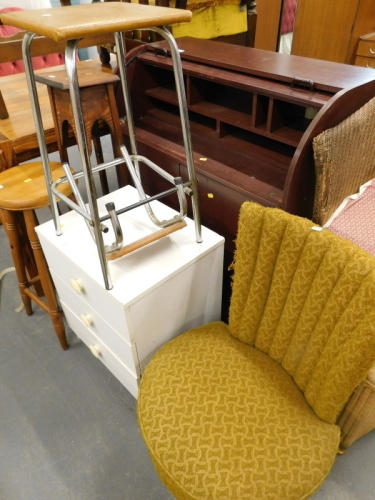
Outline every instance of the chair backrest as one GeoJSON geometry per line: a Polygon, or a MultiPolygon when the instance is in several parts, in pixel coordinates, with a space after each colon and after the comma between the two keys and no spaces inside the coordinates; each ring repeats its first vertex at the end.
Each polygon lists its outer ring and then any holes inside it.
{"type": "Polygon", "coordinates": [[[311,221],[297,217],[280,210],[262,207],[253,203],[245,203],[241,209],[234,264],[233,290],[229,318],[229,325],[233,336],[265,352],[284,367],[304,394],[307,401],[319,417],[330,423],[335,423],[340,412],[357,385],[364,379],[375,360],[375,258],[352,243],[326,230],[320,230],[311,221]]]}
{"type": "Polygon", "coordinates": [[[362,184],[375,177],[375,97],[353,114],[336,126],[323,132],[313,139],[313,143],[316,178],[316,183],[313,216],[313,220],[319,224],[324,225],[336,209],[346,197],[357,192],[362,184]]]}
{"type": "MultiPolygon", "coordinates": [[[[0,76],[5,76],[18,73],[21,73],[25,71],[24,64],[22,59],[10,60],[6,50],[6,46],[1,47],[2,53],[0,64],[0,76]]],[[[62,53],[53,53],[34,57],[33,58],[33,65],[34,69],[39,69],[59,65],[64,63],[64,59],[62,53]]],[[[21,33],[19,29],[14,27],[1,24],[0,27],[0,44],[15,40],[20,39],[21,33]],[[15,35],[20,32],[20,35],[15,35]]],[[[7,7],[9,8],[0,9],[0,13],[18,10],[24,10],[16,7],[7,7]]]]}

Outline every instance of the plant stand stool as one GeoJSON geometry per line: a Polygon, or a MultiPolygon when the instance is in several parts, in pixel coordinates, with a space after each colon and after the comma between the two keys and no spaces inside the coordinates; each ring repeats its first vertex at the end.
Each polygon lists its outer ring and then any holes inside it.
{"type": "MultiPolygon", "coordinates": [[[[0,209],[4,226],[9,240],[13,260],[17,276],[21,296],[27,315],[32,315],[31,299],[49,314],[61,346],[65,351],[68,347],[63,320],[63,314],[59,307],[53,283],[35,228],[39,224],[34,210],[50,205],[45,182],[42,162],[38,161],[13,167],[0,173],[0,209]],[[27,254],[27,249],[30,245],[35,263],[35,272],[30,276],[27,254]],[[45,301],[40,298],[43,293],[45,297],[45,301]]],[[[54,180],[65,175],[60,163],[51,161],[51,172],[54,180]]],[[[61,191],[67,196],[72,194],[70,185],[66,183],[61,185],[61,191]]]]}

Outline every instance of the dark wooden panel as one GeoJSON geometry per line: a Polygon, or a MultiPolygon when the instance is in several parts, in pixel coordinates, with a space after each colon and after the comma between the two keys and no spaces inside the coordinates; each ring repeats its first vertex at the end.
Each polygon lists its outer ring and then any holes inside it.
{"type": "MultiPolygon", "coordinates": [[[[342,64],[296,56],[232,45],[186,37],[182,37],[177,40],[179,48],[184,51],[182,55],[183,59],[199,62],[211,66],[215,66],[254,75],[273,80],[291,82],[295,77],[315,81],[315,88],[335,92],[345,88],[357,85],[374,78],[370,70],[358,67],[354,70],[348,70],[347,66],[342,64]]],[[[154,45],[166,47],[165,41],[154,45]]]]}

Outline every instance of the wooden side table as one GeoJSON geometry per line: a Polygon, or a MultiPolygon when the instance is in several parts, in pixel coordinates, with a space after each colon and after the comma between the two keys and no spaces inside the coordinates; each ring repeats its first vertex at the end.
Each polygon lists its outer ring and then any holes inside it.
{"type": "MultiPolygon", "coordinates": [[[[91,156],[93,143],[98,165],[104,161],[100,140],[100,136],[104,133],[99,131],[103,128],[103,122],[107,127],[112,139],[113,150],[116,158],[120,155],[119,146],[122,142],[122,135],[113,86],[121,80],[118,76],[112,73],[97,71],[82,66],[77,68],[80,97],[89,153],[91,156]]],[[[62,162],[68,162],[67,148],[69,144],[69,128],[71,126],[77,141],[77,133],[69,91],[68,78],[65,70],[51,68],[50,72],[35,76],[36,81],[47,85],[55,128],[58,147],[62,162]]],[[[118,183],[121,188],[129,182],[126,166],[123,164],[116,167],[118,183]]],[[[109,191],[106,172],[103,170],[99,172],[103,193],[108,195],[109,191]]]]}
{"type": "MultiPolygon", "coordinates": [[[[69,347],[66,339],[62,313],[59,307],[50,273],[38,238],[34,228],[39,224],[34,210],[49,205],[49,199],[45,183],[42,163],[38,161],[7,169],[0,174],[0,207],[6,232],[8,236],[13,260],[18,280],[20,293],[27,315],[33,314],[31,299],[49,314],[61,346],[64,350],[69,347]],[[45,295],[45,300],[42,300],[41,295],[45,295]]],[[[51,162],[52,176],[56,179],[64,175],[64,171],[60,163],[51,162]]],[[[71,187],[67,184],[60,187],[67,196],[72,194],[71,187]]]]}
{"type": "Polygon", "coordinates": [[[358,44],[355,61],[355,66],[364,66],[370,68],[375,68],[375,32],[360,37],[358,44]]]}

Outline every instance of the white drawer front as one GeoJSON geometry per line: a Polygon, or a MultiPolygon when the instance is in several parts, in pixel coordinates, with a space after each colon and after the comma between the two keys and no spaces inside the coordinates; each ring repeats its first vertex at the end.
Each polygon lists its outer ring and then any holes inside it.
{"type": "Polygon", "coordinates": [[[111,326],[125,339],[130,343],[134,343],[130,335],[125,317],[125,309],[123,304],[114,297],[102,286],[95,281],[84,271],[61,252],[61,250],[42,237],[41,241],[46,258],[54,280],[57,276],[69,289],[73,297],[84,300],[93,309],[106,318],[110,318],[111,326]],[[81,284],[82,288],[81,293],[78,293],[74,287],[72,280],[81,284]]]}
{"type": "Polygon", "coordinates": [[[138,379],[120,360],[114,353],[109,350],[105,344],[88,328],[80,320],[62,300],[61,304],[65,315],[69,325],[80,339],[84,342],[95,355],[126,388],[135,398],[137,398],[138,392],[138,379]]]}
{"type": "MultiPolygon", "coordinates": [[[[106,345],[135,376],[139,375],[139,366],[137,352],[135,346],[128,343],[114,331],[108,323],[98,313],[106,311],[96,311],[89,307],[87,303],[79,298],[57,277],[52,273],[53,279],[55,283],[58,294],[61,300],[77,317],[84,328],[89,328],[90,331],[106,345]]],[[[68,325],[74,330],[71,324],[68,325]]]]}
{"type": "MultiPolygon", "coordinates": [[[[137,352],[136,348],[134,344],[130,344],[121,336],[121,332],[113,329],[109,323],[111,320],[110,312],[105,309],[93,309],[88,303],[75,293],[52,271],[51,275],[55,284],[59,297],[74,313],[79,318],[83,325],[89,328],[97,337],[101,339],[104,343],[129,369],[135,375],[139,375],[139,366],[137,352]]],[[[126,324],[121,331],[127,330],[126,324]]]]}

